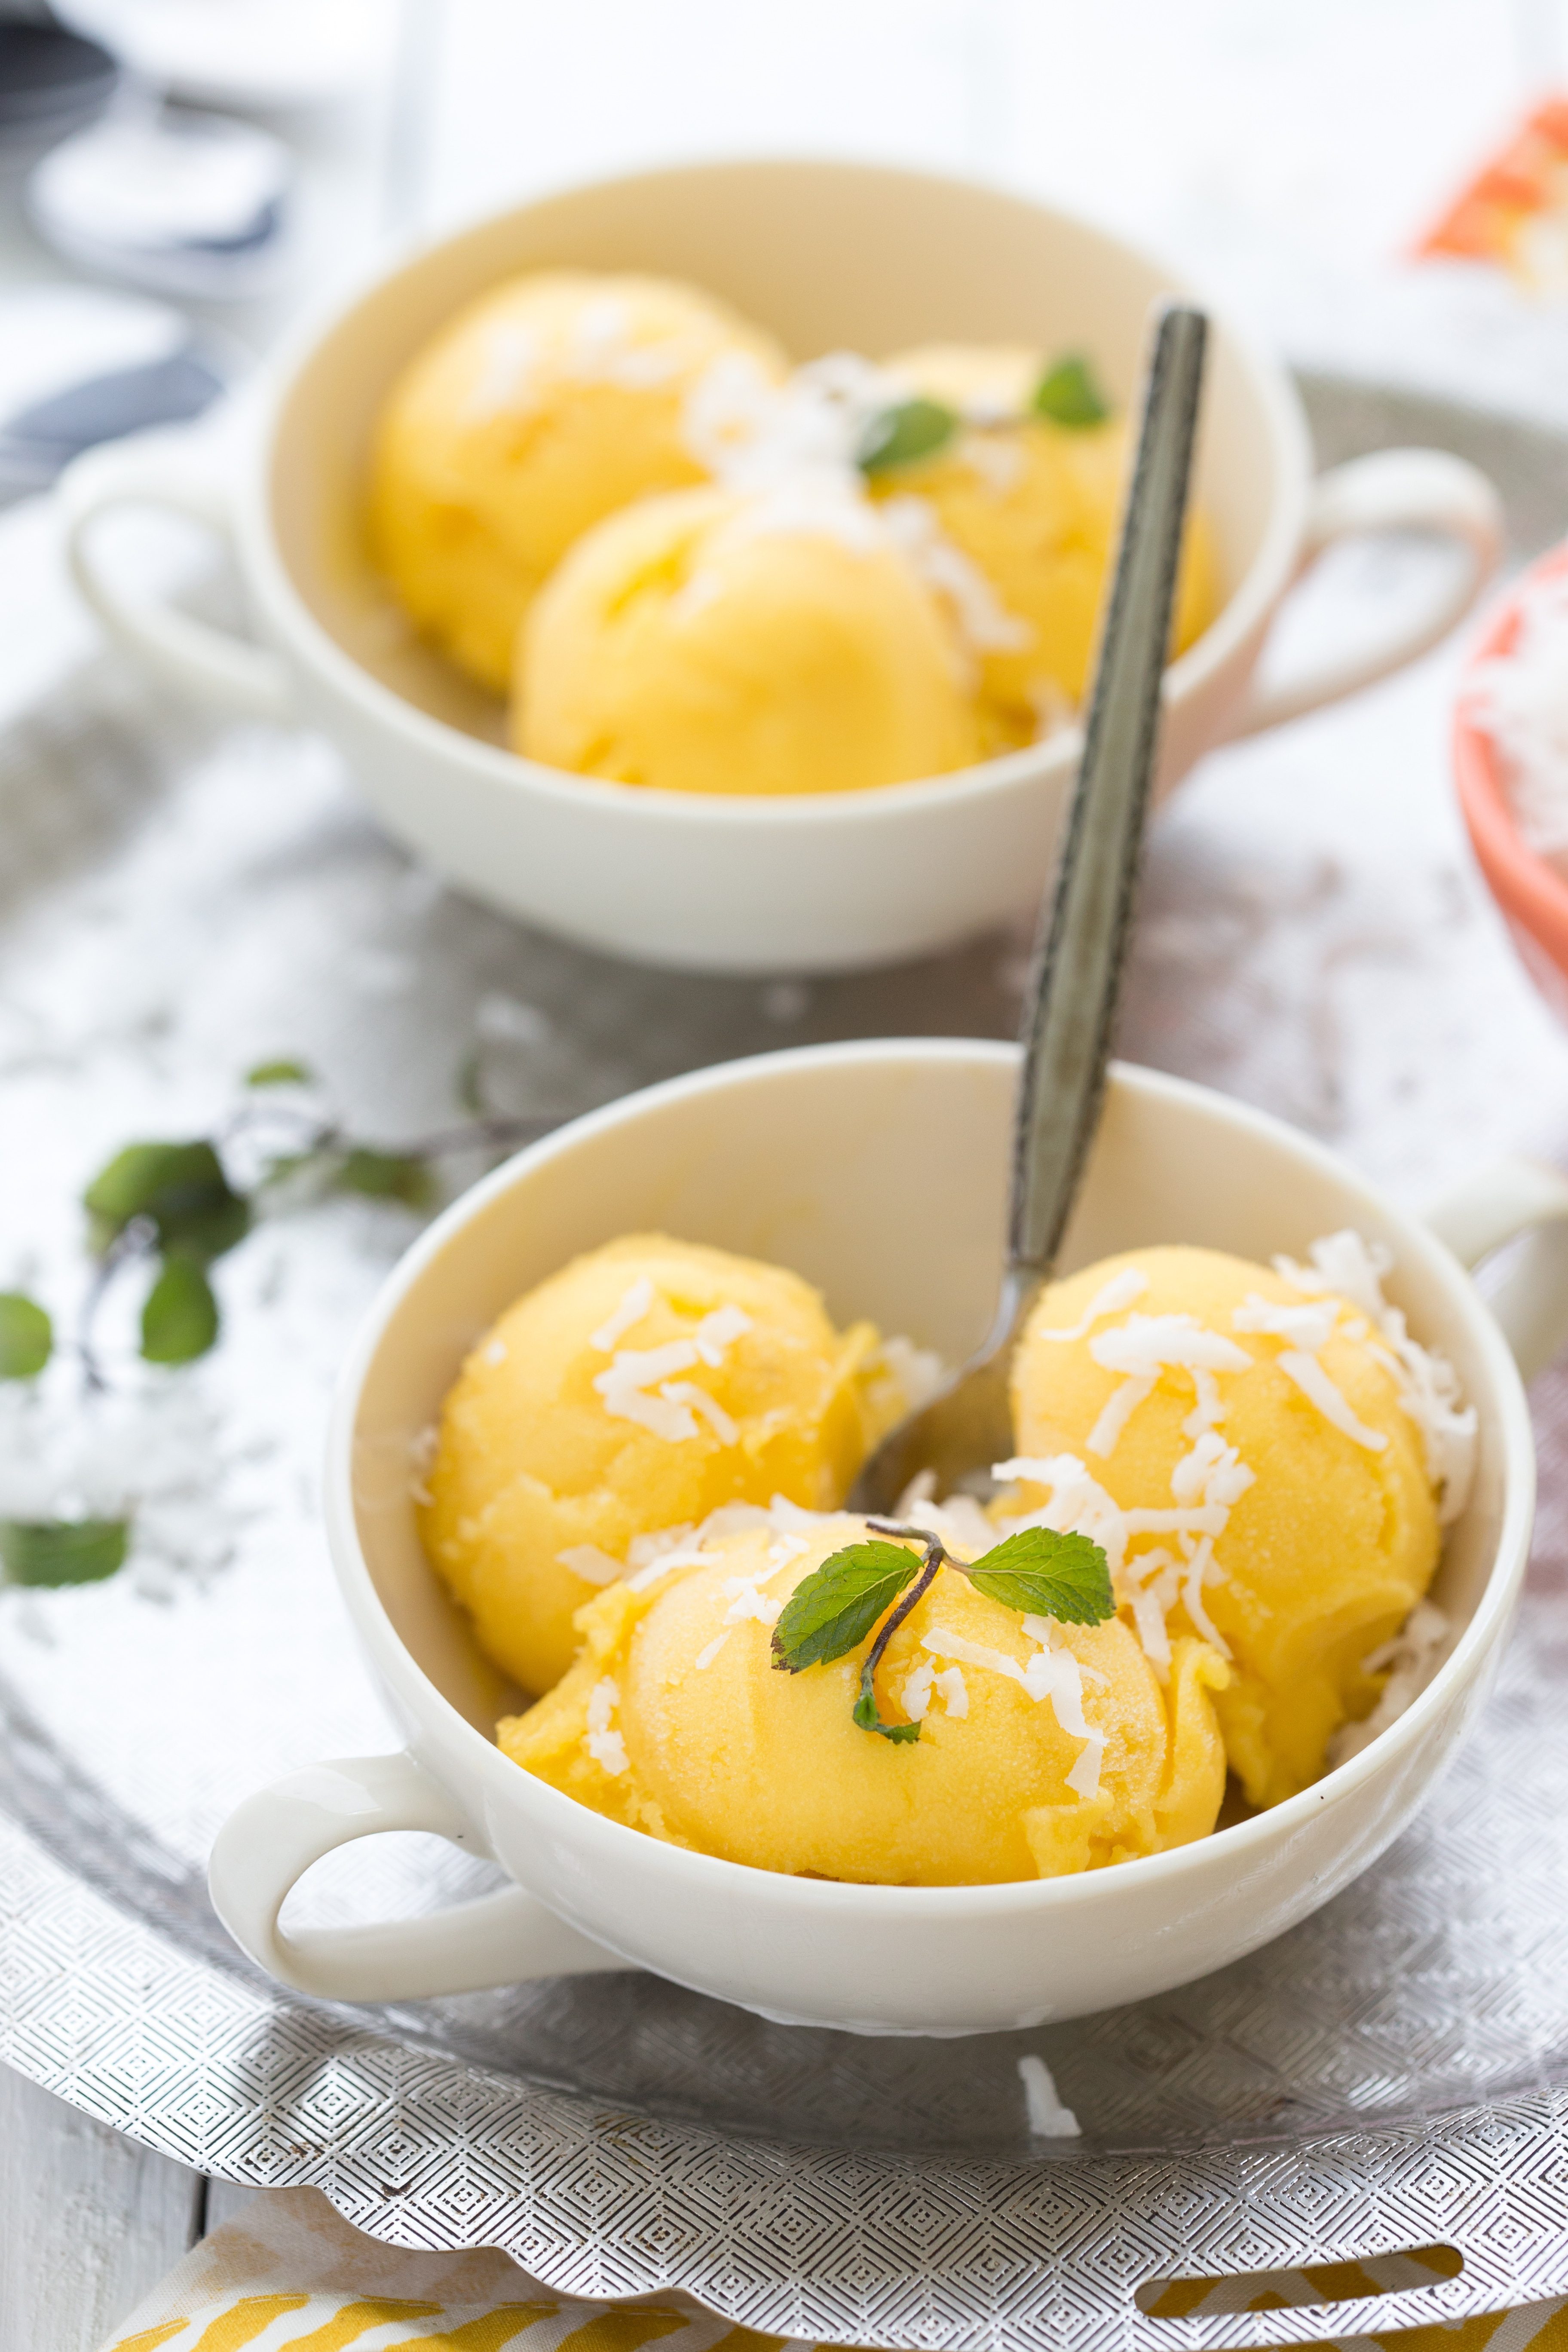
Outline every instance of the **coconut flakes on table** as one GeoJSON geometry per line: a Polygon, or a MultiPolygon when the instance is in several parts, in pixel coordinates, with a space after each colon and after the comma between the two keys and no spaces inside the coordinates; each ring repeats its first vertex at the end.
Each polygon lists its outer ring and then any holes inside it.
{"type": "Polygon", "coordinates": [[[1474,669],[1464,702],[1467,714],[1489,736],[1502,763],[1505,790],[1521,840],[1534,854],[1554,859],[1568,852],[1568,573],[1561,572],[1530,581],[1519,595],[1517,629],[1510,651],[1493,656],[1474,669]]]}

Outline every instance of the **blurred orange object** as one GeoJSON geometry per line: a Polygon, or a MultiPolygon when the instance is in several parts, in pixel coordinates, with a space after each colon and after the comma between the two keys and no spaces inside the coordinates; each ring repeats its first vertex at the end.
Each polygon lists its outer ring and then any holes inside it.
{"type": "Polygon", "coordinates": [[[1471,681],[1482,665],[1512,650],[1521,627],[1520,594],[1532,583],[1568,570],[1568,548],[1558,548],[1531,569],[1499,609],[1473,650],[1456,701],[1452,751],[1459,804],[1479,865],[1506,921],[1521,960],[1552,1010],[1568,1025],[1568,880],[1550,860],[1528,847],[1521,838],[1510,803],[1504,764],[1489,733],[1473,709],[1471,681]]]}
{"type": "Polygon", "coordinates": [[[1553,99],[1535,108],[1501,151],[1467,185],[1442,217],[1416,242],[1416,257],[1454,257],[1496,263],[1535,292],[1568,293],[1568,99],[1553,99]]]}

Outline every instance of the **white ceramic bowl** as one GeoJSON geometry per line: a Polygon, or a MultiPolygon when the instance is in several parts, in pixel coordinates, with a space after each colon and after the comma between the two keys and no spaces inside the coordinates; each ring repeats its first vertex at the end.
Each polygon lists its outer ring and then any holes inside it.
{"type": "MultiPolygon", "coordinates": [[[[624,1232],[654,1228],[776,1260],[821,1285],[840,1320],[863,1314],[959,1360],[985,1332],[997,1285],[1016,1055],[997,1044],[864,1043],[771,1055],[673,1081],[577,1122],[498,1171],[436,1223],[386,1284],[343,1373],[329,1443],[328,1516],[332,1557],[360,1640],[409,1741],[405,1755],[319,1765],[246,1801],[223,1829],[211,1859],[214,1902],[241,1945],[278,1977],[310,1993],[362,2001],[465,1990],[533,1976],[637,1965],[771,2017],[866,2032],[948,2034],[1036,2024],[1153,1994],[1232,1961],[1304,1917],[1372,1863],[1411,1815],[1488,1692],[1525,1567],[1535,1492],[1531,1435],[1515,1358],[1452,1249],[1327,1153],[1271,1119],[1201,1088],[1143,1070],[1118,1069],[1064,1257],[1071,1266],[1135,1244],[1186,1240],[1265,1259],[1349,1224],[1390,1244],[1396,1265],[1390,1289],[1417,1334],[1450,1353],[1480,1414],[1479,1465],[1468,1509],[1450,1532],[1436,1592],[1459,1629],[1450,1654],[1408,1712],[1355,1759],[1277,1809],[1182,1849],[1063,1880],[924,1889],[839,1884],[771,1874],[662,1843],[599,1816],[509,1762],[489,1735],[509,1697],[422,1557],[410,1498],[411,1444],[433,1419],[467,1349],[503,1307],[575,1254],[624,1232]],[[516,1887],[417,1921],[285,1936],[277,1924],[284,1897],[310,1862],[364,1833],[431,1829],[504,1865],[516,1887]]],[[[1449,1202],[1440,1224],[1469,1259],[1538,1224],[1503,1307],[1527,1364],[1545,1356],[1568,1328],[1568,1266],[1559,1251],[1568,1186],[1546,1171],[1510,1162],[1449,1202]]]]}
{"type": "MultiPolygon", "coordinates": [[[[875,964],[942,948],[1038,901],[1079,746],[1076,734],[941,779],[866,792],[786,799],[679,794],[567,776],[504,750],[501,709],[400,628],[362,551],[360,520],[367,437],[384,392],[406,359],[461,303],[510,272],[552,264],[662,271],[696,280],[774,331],[798,358],[847,345],[878,356],[928,340],[1003,340],[1091,352],[1120,404],[1132,396],[1150,302],[1178,283],[1164,268],[1103,231],[1033,202],[953,180],[847,163],[758,162],[675,169],[578,189],[485,221],[396,268],[295,342],[272,370],[243,455],[216,465],[198,436],[103,449],[80,460],[65,483],[75,578],[110,630],[174,687],[256,717],[303,719],[331,735],[390,830],[478,898],[593,948],[694,971],[815,971],[875,964]],[[265,652],[165,605],[125,595],[94,559],[89,525],[104,508],[140,501],[191,511],[232,537],[265,652]]],[[[1482,476],[1442,453],[1384,452],[1313,482],[1305,420],[1285,373],[1222,322],[1212,351],[1196,485],[1215,527],[1226,600],[1217,621],[1169,672],[1162,778],[1168,787],[1215,743],[1350,691],[1410,658],[1458,618],[1495,564],[1499,505],[1482,476]],[[1302,564],[1347,532],[1404,525],[1453,534],[1472,556],[1448,603],[1402,638],[1249,701],[1251,677],[1276,608],[1302,564]]]]}

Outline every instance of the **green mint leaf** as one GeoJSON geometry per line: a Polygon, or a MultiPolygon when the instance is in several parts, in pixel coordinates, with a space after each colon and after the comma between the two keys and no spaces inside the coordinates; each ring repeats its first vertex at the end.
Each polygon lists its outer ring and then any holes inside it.
{"type": "Polygon", "coordinates": [[[896,1744],[913,1744],[921,1738],[921,1725],[916,1720],[889,1725],[879,1717],[874,1689],[868,1676],[864,1680],[853,1710],[853,1719],[858,1727],[879,1734],[896,1744]]]}
{"type": "Polygon", "coordinates": [[[1058,1622],[1090,1625],[1111,1618],[1116,1608],[1105,1550],[1082,1535],[1033,1527],[1015,1533],[971,1565],[967,1572],[974,1588],[1009,1609],[1055,1619],[1058,1622]]]}
{"type": "Polygon", "coordinates": [[[921,1557],[901,1545],[884,1541],[855,1543],[830,1556],[795,1589],[783,1611],[772,1635],[774,1667],[793,1673],[846,1655],[864,1640],[881,1616],[921,1570],[921,1557]]]}
{"type": "Polygon", "coordinates": [[[426,1207],[432,1200],[434,1189],[428,1168],[420,1158],[382,1152],[367,1147],[353,1147],[344,1155],[331,1180],[333,1188],[375,1198],[397,1200],[413,1208],[426,1207]]]}
{"type": "Polygon", "coordinates": [[[308,1065],[297,1059],[284,1057],[258,1063],[247,1072],[244,1082],[247,1087],[259,1088],[280,1086],[310,1086],[315,1084],[315,1074],[308,1065]]]}
{"type": "Polygon", "coordinates": [[[920,395],[882,411],[871,418],[863,434],[856,459],[861,471],[869,475],[918,462],[946,445],[959,425],[956,413],[945,405],[920,395]]]}
{"type": "Polygon", "coordinates": [[[207,1264],[235,1246],[249,1229],[250,1213],[247,1202],[231,1188],[215,1149],[207,1140],[180,1143],[139,1143],[127,1146],[94,1178],[82,1197],[89,1216],[94,1247],[102,1255],[137,1216],[152,1220],[161,1249],[207,1264]]]}
{"type": "Polygon", "coordinates": [[[141,1354],[146,1361],[171,1366],[184,1365],[209,1351],[218,1336],[219,1318],[216,1302],[201,1265],[192,1259],[177,1255],[167,1258],[143,1306],[141,1328],[141,1354]]]}
{"type": "Polygon", "coordinates": [[[99,1581],[114,1574],[125,1561],[130,1524],[121,1520],[86,1519],[75,1521],[0,1521],[0,1565],[5,1580],[14,1585],[49,1588],[99,1581]]]}
{"type": "Polygon", "coordinates": [[[1036,387],[1031,404],[1035,413],[1059,425],[1074,430],[1098,425],[1108,418],[1111,411],[1089,359],[1080,354],[1067,354],[1047,366],[1036,387]]]}
{"type": "Polygon", "coordinates": [[[46,1310],[25,1293],[0,1293],[0,1380],[27,1380],[38,1374],[48,1362],[54,1344],[51,1320],[46,1310]]]}

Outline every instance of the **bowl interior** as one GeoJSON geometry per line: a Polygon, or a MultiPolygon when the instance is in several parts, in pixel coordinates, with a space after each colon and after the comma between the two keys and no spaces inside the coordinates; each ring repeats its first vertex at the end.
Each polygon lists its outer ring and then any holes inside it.
{"type": "MultiPolygon", "coordinates": [[[[585,186],[492,219],[426,253],[373,289],[316,344],[293,380],[277,418],[269,479],[270,517],[284,570],[307,610],[348,656],[401,698],[462,731],[500,742],[502,709],[416,642],[369,565],[360,523],[373,421],[395,374],[441,322],[473,297],[512,272],[555,265],[658,272],[692,279],[773,331],[797,360],[848,346],[876,357],[928,340],[1037,341],[1047,352],[1080,348],[1091,353],[1121,405],[1132,395],[1150,301],[1175,282],[1110,236],[1030,202],[963,183],[880,168],[821,163],[763,163],[695,167],[585,186]]],[[[1213,520],[1226,600],[1276,553],[1281,429],[1256,362],[1222,331],[1212,356],[1198,464],[1197,490],[1213,520]]]]}
{"type": "MultiPolygon", "coordinates": [[[[587,1119],[504,1168],[447,1215],[415,1253],[372,1350],[354,1423],[353,1501],[358,1534],[372,1582],[405,1648],[451,1704],[488,1738],[507,1695],[423,1559],[409,1498],[411,1447],[434,1419],[465,1354],[504,1307],[576,1254],[625,1233],[652,1229],[777,1261],[820,1286],[837,1319],[865,1316],[958,1361],[984,1338],[1001,1261],[1016,1056],[1010,1047],[973,1043],[918,1043],[806,1049],[680,1080],[587,1119]]],[[[1418,1336],[1449,1352],[1481,1413],[1482,1441],[1474,1496],[1447,1541],[1435,1597],[1459,1624],[1475,1612],[1497,1554],[1503,1496],[1502,1439],[1482,1341],[1485,1311],[1451,1259],[1417,1228],[1391,1218],[1349,1171],[1276,1123],[1186,1083],[1125,1067],[1117,1072],[1063,1258],[1067,1269],[1137,1244],[1184,1241],[1267,1261],[1348,1224],[1392,1246],[1396,1266],[1387,1288],[1418,1336]]]]}

